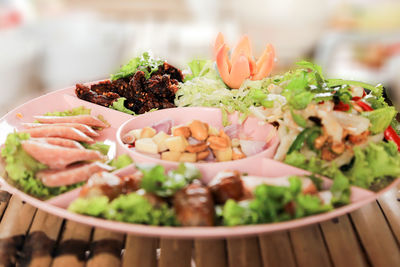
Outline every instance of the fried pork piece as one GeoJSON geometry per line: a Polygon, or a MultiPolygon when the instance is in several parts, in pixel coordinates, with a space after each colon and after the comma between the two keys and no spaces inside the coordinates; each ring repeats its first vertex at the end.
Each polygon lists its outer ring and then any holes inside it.
{"type": "Polygon", "coordinates": [[[47,123],[51,124],[60,123],[78,123],[93,127],[98,127],[105,128],[109,126],[98,118],[92,115],[77,115],[75,116],[34,116],[34,118],[38,120],[41,123],[47,123]]]}
{"type": "Polygon", "coordinates": [[[234,172],[219,172],[208,185],[214,197],[214,200],[219,204],[223,204],[229,199],[239,200],[244,198],[245,192],[241,178],[239,173],[236,171],[234,172]]]}
{"type": "Polygon", "coordinates": [[[76,129],[71,127],[61,126],[55,126],[49,125],[51,126],[46,126],[34,128],[27,129],[22,132],[29,133],[31,137],[56,137],[68,139],[90,143],[94,143],[94,140],[82,132],[76,129]]]}
{"type": "Polygon", "coordinates": [[[120,177],[112,173],[104,172],[100,172],[91,176],[88,181],[83,187],[79,195],[82,197],[88,198],[96,196],[101,196],[105,195],[111,200],[117,197],[122,194],[127,194],[135,191],[139,189],[142,176],[141,172],[137,172],[133,174],[122,177],[120,177]]]}
{"type": "MultiPolygon", "coordinates": [[[[104,91],[106,92],[98,92],[92,89],[94,87],[93,85],[91,89],[87,86],[80,84],[76,84],[76,88],[75,92],[78,98],[100,105],[107,107],[109,107],[114,101],[120,97],[117,93],[104,91]]],[[[103,89],[104,88],[108,88],[108,87],[111,83],[107,80],[108,85],[104,84],[102,84],[103,89]]]]}
{"type": "Polygon", "coordinates": [[[26,140],[22,142],[22,147],[27,153],[38,161],[46,165],[51,169],[64,169],[68,165],[80,161],[101,160],[105,157],[99,152],[94,150],[84,149],[67,148],[65,147],[47,144],[32,140],[26,140]]]}
{"type": "Polygon", "coordinates": [[[183,81],[183,76],[181,71],[167,63],[163,63],[157,71],[153,73],[149,79],[146,79],[146,74],[142,71],[138,71],[133,75],[129,77],[123,78],[113,81],[104,81],[88,86],[80,84],[76,84],[76,95],[81,99],[107,107],[111,105],[118,97],[126,97],[125,107],[138,114],[144,113],[152,109],[162,109],[175,107],[174,102],[175,94],[178,89],[178,83],[183,81]]]}
{"type": "Polygon", "coordinates": [[[75,184],[84,181],[88,180],[94,173],[105,170],[106,171],[110,171],[113,169],[110,166],[99,162],[95,162],[91,163],[83,163],[73,165],[61,170],[48,170],[40,171],[36,174],[36,178],[37,178],[43,182],[43,184],[49,187],[54,187],[65,186],[75,184]]]}
{"type": "Polygon", "coordinates": [[[212,195],[208,187],[204,186],[199,182],[195,182],[178,191],[174,196],[173,201],[174,208],[177,218],[181,225],[186,226],[214,226],[214,219],[215,215],[214,206],[212,195]]]}
{"type": "Polygon", "coordinates": [[[71,127],[76,129],[91,137],[98,137],[99,135],[99,133],[94,130],[90,127],[84,124],[78,123],[56,123],[52,124],[46,123],[23,123],[23,126],[26,128],[35,128],[49,126],[60,126],[71,127]]]}

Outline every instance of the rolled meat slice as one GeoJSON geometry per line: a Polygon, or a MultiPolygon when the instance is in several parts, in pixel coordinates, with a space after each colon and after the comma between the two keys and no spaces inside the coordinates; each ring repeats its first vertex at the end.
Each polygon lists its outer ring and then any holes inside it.
{"type": "Polygon", "coordinates": [[[42,181],[44,185],[50,187],[54,187],[65,186],[74,184],[88,180],[94,173],[102,171],[110,171],[113,169],[111,166],[98,162],[89,163],[77,164],[66,168],[61,170],[48,170],[40,171],[36,173],[36,178],[42,181]]]}
{"type": "Polygon", "coordinates": [[[51,126],[62,126],[71,127],[76,129],[91,137],[98,137],[99,135],[100,134],[91,128],[91,127],[84,124],[78,123],[56,123],[52,124],[48,123],[23,123],[23,126],[29,129],[29,128],[33,128],[51,126]]]}
{"type": "Polygon", "coordinates": [[[75,116],[34,116],[35,120],[36,119],[41,123],[52,123],[50,124],[57,123],[79,123],[94,127],[99,127],[104,128],[108,127],[108,125],[96,117],[92,115],[79,115],[75,116]]]}
{"type": "Polygon", "coordinates": [[[80,143],[73,140],[63,138],[53,137],[46,137],[42,138],[33,138],[29,139],[31,140],[47,144],[60,146],[70,148],[85,149],[80,143]]]}
{"type": "Polygon", "coordinates": [[[24,132],[29,133],[31,137],[57,137],[75,140],[89,143],[93,143],[95,141],[94,140],[82,132],[74,128],[63,126],[55,126],[49,125],[51,126],[46,126],[42,127],[27,129],[22,132],[24,132]]]}
{"type": "Polygon", "coordinates": [[[69,164],[81,161],[100,160],[104,159],[104,156],[99,152],[94,150],[69,148],[53,145],[43,143],[31,140],[27,140],[22,142],[22,147],[27,153],[40,162],[46,165],[51,169],[61,169],[65,168],[69,164]]]}
{"type": "Polygon", "coordinates": [[[195,182],[178,191],[174,196],[173,201],[174,209],[178,220],[182,226],[214,226],[214,221],[215,211],[212,196],[210,191],[207,187],[200,184],[200,183],[195,182]]]}
{"type": "MultiPolygon", "coordinates": [[[[286,187],[290,186],[290,182],[289,180],[290,176],[276,177],[267,177],[247,176],[242,176],[242,180],[244,187],[247,192],[253,192],[256,187],[263,184],[274,186],[281,186],[286,187]]],[[[317,189],[311,179],[304,177],[298,177],[301,179],[302,183],[302,192],[306,194],[310,194],[317,193],[317,189]]]]}

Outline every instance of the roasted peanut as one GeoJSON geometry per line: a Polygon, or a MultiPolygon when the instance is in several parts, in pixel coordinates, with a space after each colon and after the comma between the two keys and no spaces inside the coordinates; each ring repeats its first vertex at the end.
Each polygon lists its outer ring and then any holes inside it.
{"type": "Polygon", "coordinates": [[[193,153],[196,153],[201,152],[207,149],[207,144],[205,143],[199,143],[201,144],[194,145],[190,145],[186,147],[186,151],[193,153]]]}
{"type": "Polygon", "coordinates": [[[235,147],[232,150],[232,158],[233,160],[237,160],[241,159],[246,158],[246,155],[239,149],[241,148],[235,147]]]}
{"type": "Polygon", "coordinates": [[[207,141],[209,144],[210,148],[211,148],[214,150],[223,150],[230,146],[229,145],[228,141],[224,138],[216,136],[210,136],[207,140],[207,141]]]}
{"type": "Polygon", "coordinates": [[[191,136],[191,132],[189,127],[185,126],[181,126],[183,127],[175,128],[173,131],[173,135],[176,136],[183,136],[185,138],[189,138],[191,136]]]}
{"type": "Polygon", "coordinates": [[[192,136],[196,139],[200,141],[203,141],[207,139],[208,135],[208,125],[197,120],[195,120],[189,124],[189,126],[192,136]]]}
{"type": "Polygon", "coordinates": [[[326,135],[322,135],[318,137],[317,137],[314,142],[314,146],[316,149],[320,149],[324,144],[326,141],[328,136],[326,135]]]}
{"type": "Polygon", "coordinates": [[[209,150],[207,150],[197,153],[197,159],[198,161],[203,160],[207,158],[209,156],[210,152],[209,150]]]}
{"type": "Polygon", "coordinates": [[[156,130],[150,127],[144,127],[141,132],[140,134],[140,138],[151,138],[156,135],[156,130]]]}
{"type": "Polygon", "coordinates": [[[342,154],[344,152],[345,148],[345,144],[343,143],[334,143],[336,144],[332,144],[331,149],[334,153],[338,154],[342,154]]]}
{"type": "Polygon", "coordinates": [[[228,144],[228,146],[231,146],[231,140],[229,136],[221,129],[219,133],[219,136],[227,140],[228,144]]]}

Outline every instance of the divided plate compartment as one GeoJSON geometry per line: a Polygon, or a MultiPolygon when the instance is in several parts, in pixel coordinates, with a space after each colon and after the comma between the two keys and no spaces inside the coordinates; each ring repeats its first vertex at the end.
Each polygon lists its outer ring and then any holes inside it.
{"type": "MultiPolygon", "coordinates": [[[[185,107],[183,108],[174,108],[161,110],[143,114],[133,118],[123,124],[118,131],[116,136],[119,147],[123,153],[127,153],[137,162],[161,164],[169,170],[176,167],[180,164],[176,162],[158,159],[139,152],[123,143],[121,139],[125,134],[134,129],[138,129],[152,126],[152,125],[165,120],[172,120],[173,125],[184,125],[193,120],[199,120],[207,123],[217,129],[223,129],[222,116],[221,110],[217,108],[199,107],[185,107]]],[[[248,117],[242,124],[243,131],[240,133],[253,140],[264,141],[267,136],[272,134],[271,138],[266,145],[266,149],[254,155],[238,160],[222,162],[193,163],[200,171],[204,178],[204,182],[208,183],[211,178],[215,176],[217,172],[236,168],[238,170],[246,168],[249,166],[254,166],[254,160],[261,158],[272,158],[276,150],[279,143],[279,139],[276,134],[276,130],[271,124],[263,123],[258,119],[254,117],[248,117]]],[[[238,123],[238,117],[236,113],[227,117],[232,124],[238,123]]]]}
{"type": "MultiPolygon", "coordinates": [[[[118,222],[72,213],[65,209],[71,201],[77,198],[81,189],[79,188],[65,193],[46,201],[35,198],[21,191],[7,182],[4,163],[0,163],[0,184],[2,189],[16,195],[28,203],[47,212],[70,220],[100,228],[144,236],[150,236],[180,238],[221,238],[253,235],[294,228],[316,223],[337,217],[354,210],[366,204],[375,200],[378,196],[396,186],[400,182],[398,178],[380,192],[374,192],[354,186],[351,187],[351,203],[345,206],[337,208],[332,211],[285,222],[231,227],[218,226],[214,227],[175,227],[151,226],[118,222]]],[[[84,106],[91,109],[93,115],[101,114],[112,125],[101,134],[100,140],[115,142],[121,134],[121,126],[133,116],[78,99],[74,93],[74,87],[59,90],[32,100],[11,111],[0,120],[0,144],[4,143],[7,134],[13,132],[15,128],[19,130],[23,128],[21,123],[34,121],[33,116],[52,111],[59,111],[84,106]],[[22,118],[16,115],[21,114],[22,118]]],[[[237,170],[259,176],[277,177],[285,175],[304,175],[308,172],[265,157],[254,157],[250,163],[230,168],[232,170],[237,170]]],[[[118,175],[128,175],[136,170],[134,164],[114,172],[118,175]]],[[[191,120],[197,118],[192,114],[181,112],[186,120],[191,120]]],[[[333,183],[330,179],[322,177],[324,187],[328,187],[333,183]]],[[[212,117],[212,125],[220,123],[221,116],[212,117]]],[[[121,154],[121,144],[117,144],[117,155],[121,154]]],[[[144,115],[151,117],[153,113],[144,115]]]]}

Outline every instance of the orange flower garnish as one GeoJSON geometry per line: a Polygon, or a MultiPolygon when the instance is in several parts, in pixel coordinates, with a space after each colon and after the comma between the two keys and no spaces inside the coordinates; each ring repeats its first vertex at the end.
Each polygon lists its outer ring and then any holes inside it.
{"type": "Polygon", "coordinates": [[[256,63],[252,54],[250,41],[247,35],[245,35],[241,38],[229,57],[229,47],[225,44],[223,35],[219,32],[214,45],[214,54],[219,72],[222,79],[230,88],[238,89],[246,79],[256,80],[260,80],[268,76],[271,72],[274,65],[275,53],[273,46],[271,44],[267,44],[266,48],[256,63]]]}

